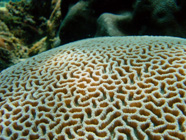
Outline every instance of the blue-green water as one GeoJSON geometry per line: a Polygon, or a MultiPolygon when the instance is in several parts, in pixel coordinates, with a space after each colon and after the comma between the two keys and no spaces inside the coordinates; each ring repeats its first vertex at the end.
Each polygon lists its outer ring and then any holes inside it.
{"type": "Polygon", "coordinates": [[[7,3],[11,1],[13,2],[22,1],[20,0],[0,0],[0,2],[6,2],[7,3]]]}
{"type": "Polygon", "coordinates": [[[17,2],[22,0],[0,0],[0,7],[6,7],[6,4],[11,1],[13,2],[17,2]]]}

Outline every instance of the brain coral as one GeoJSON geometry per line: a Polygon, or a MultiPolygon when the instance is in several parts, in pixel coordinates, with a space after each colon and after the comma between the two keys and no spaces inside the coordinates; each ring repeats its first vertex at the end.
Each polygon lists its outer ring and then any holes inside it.
{"type": "Polygon", "coordinates": [[[47,139],[52,140],[75,139],[80,140],[89,139],[87,140],[99,139],[110,140],[115,139],[122,140],[186,140],[186,39],[170,37],[156,37],[144,36],[138,37],[130,37],[107,37],[88,39],[71,43],[43,53],[11,67],[5,70],[0,73],[0,139],[4,140],[11,139],[31,140],[38,139],[43,140],[47,139]]]}

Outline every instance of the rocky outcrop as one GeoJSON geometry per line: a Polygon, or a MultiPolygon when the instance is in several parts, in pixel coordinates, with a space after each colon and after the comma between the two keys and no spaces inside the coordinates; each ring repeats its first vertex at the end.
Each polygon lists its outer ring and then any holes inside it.
{"type": "Polygon", "coordinates": [[[102,14],[106,12],[111,13],[116,13],[121,12],[124,10],[131,10],[134,0],[129,1],[131,2],[120,0],[101,0],[103,1],[95,0],[86,0],[88,1],[82,0],[79,1],[75,0],[70,0],[72,1],[67,0],[63,0],[61,4],[61,9],[62,17],[64,18],[61,24],[60,31],[59,35],[61,40],[61,44],[62,44],[76,40],[82,39],[84,38],[93,37],[97,34],[103,34],[101,33],[97,33],[97,23],[100,16],[102,14]]]}
{"type": "Polygon", "coordinates": [[[133,0],[129,1],[115,0],[78,0],[63,0],[61,4],[62,22],[61,21],[60,31],[59,35],[61,40],[61,44],[62,44],[77,40],[84,38],[99,36],[114,36],[137,35],[166,35],[173,36],[186,37],[186,20],[183,13],[186,13],[186,2],[179,0],[162,0],[164,1],[156,0],[133,0]]]}

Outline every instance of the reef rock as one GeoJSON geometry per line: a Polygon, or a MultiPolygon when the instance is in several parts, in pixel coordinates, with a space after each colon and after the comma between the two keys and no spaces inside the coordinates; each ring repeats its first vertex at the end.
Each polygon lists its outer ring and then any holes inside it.
{"type": "Polygon", "coordinates": [[[129,1],[115,0],[79,0],[63,0],[61,3],[62,20],[60,28],[59,36],[62,44],[77,40],[84,38],[99,36],[114,36],[137,35],[166,35],[173,36],[186,37],[186,20],[184,17],[184,13],[186,13],[186,2],[179,0],[162,0],[164,1],[156,0],[133,0],[129,1]]]}
{"type": "Polygon", "coordinates": [[[13,35],[9,30],[9,29],[5,23],[0,20],[0,71],[14,64],[15,64],[21,60],[21,58],[25,58],[28,57],[27,53],[28,51],[26,47],[21,44],[20,40],[13,35]]]}

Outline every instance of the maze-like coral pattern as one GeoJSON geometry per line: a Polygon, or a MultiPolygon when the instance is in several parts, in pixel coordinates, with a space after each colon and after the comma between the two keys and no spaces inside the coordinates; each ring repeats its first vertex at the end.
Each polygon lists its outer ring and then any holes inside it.
{"type": "Polygon", "coordinates": [[[5,140],[10,139],[33,140],[37,139],[44,140],[64,140],[73,139],[82,140],[86,139],[91,140],[110,140],[114,139],[121,140],[186,140],[186,41],[182,39],[170,37],[110,37],[90,39],[68,44],[41,54],[9,68],[0,73],[0,139],[5,140]]]}

